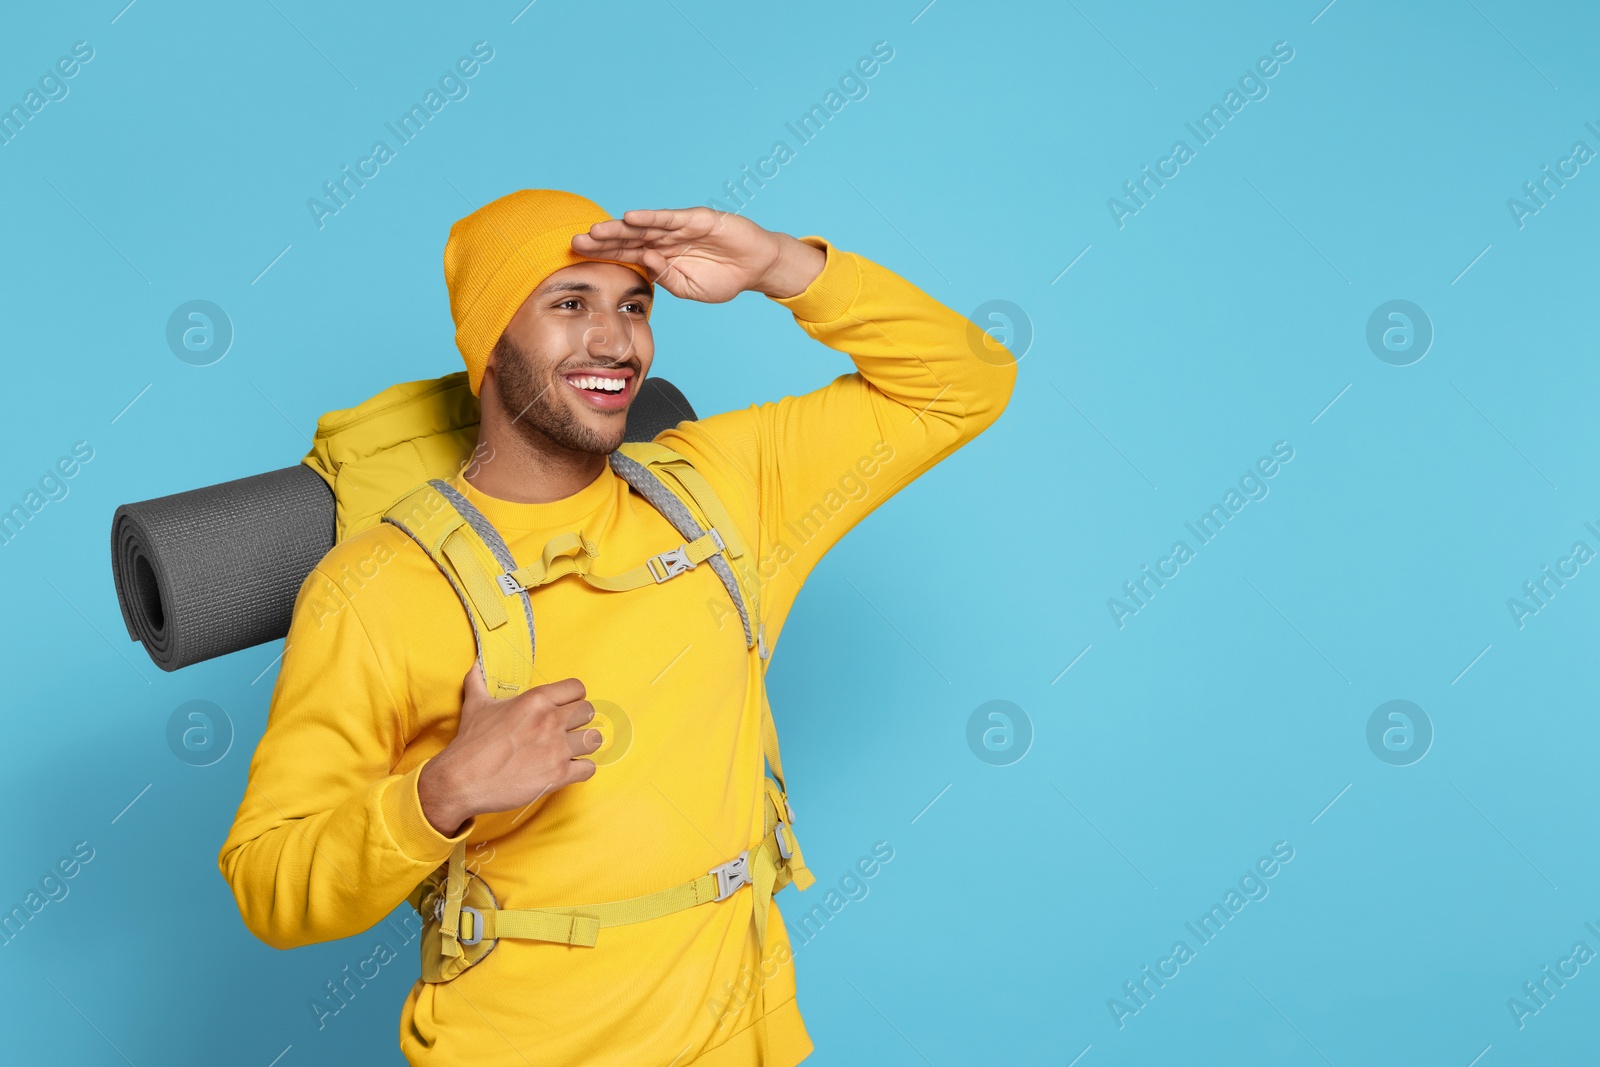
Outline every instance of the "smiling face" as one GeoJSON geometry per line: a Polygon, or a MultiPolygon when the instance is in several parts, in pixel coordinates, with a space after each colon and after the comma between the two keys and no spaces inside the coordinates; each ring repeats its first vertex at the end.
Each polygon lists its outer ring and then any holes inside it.
{"type": "Polygon", "coordinates": [[[486,373],[493,374],[499,402],[511,424],[538,450],[552,443],[576,451],[608,455],[623,442],[627,412],[649,370],[653,357],[653,339],[646,316],[653,290],[637,272],[617,264],[596,262],[571,265],[550,275],[520,306],[491,355],[486,373]]]}

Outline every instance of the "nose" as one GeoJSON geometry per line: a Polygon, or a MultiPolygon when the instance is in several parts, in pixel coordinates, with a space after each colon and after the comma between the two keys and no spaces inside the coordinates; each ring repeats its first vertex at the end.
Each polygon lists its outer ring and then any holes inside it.
{"type": "Polygon", "coordinates": [[[633,321],[629,316],[619,311],[604,312],[595,310],[589,314],[582,340],[585,351],[592,357],[614,361],[625,359],[634,353],[633,321]]]}

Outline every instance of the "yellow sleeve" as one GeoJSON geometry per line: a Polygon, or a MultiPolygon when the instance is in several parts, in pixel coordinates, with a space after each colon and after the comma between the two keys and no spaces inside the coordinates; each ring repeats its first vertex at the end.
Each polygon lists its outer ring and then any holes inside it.
{"type": "Polygon", "coordinates": [[[336,546],[310,574],[298,593],[265,731],[250,765],[247,789],[218,861],[249,930],[267,944],[282,949],[349,936],[370,928],[391,911],[470,833],[471,821],[452,839],[439,834],[424,817],[416,792],[420,766],[403,775],[390,773],[413,732],[410,712],[391,689],[387,679],[405,677],[382,659],[369,638],[353,600],[332,577],[341,558],[370,553],[383,531],[368,531],[336,546]]]}
{"type": "Polygon", "coordinates": [[[811,392],[681,425],[658,439],[717,472],[732,493],[758,496],[761,550],[758,565],[767,592],[777,592],[779,619],[816,563],[841,537],[888,498],[993,423],[1009,401],[1018,371],[1011,354],[992,342],[984,349],[981,328],[886,268],[815,236],[802,238],[827,254],[824,269],[802,293],[775,301],[791,311],[798,325],[818,342],[849,355],[856,369],[811,392]]]}

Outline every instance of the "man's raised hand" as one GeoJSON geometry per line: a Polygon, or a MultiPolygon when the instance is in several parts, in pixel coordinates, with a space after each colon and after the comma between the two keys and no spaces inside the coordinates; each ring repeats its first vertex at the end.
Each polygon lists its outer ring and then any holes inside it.
{"type": "Polygon", "coordinates": [[[549,792],[594,777],[596,764],[582,757],[595,752],[604,741],[600,731],[579,729],[595,718],[583,684],[574,677],[535,687],[508,699],[495,699],[488,693],[479,663],[475,662],[464,679],[461,715],[455,738],[425,765],[417,783],[423,813],[439,833],[453,837],[467,820],[477,815],[525,808],[549,792]]]}
{"type": "Polygon", "coordinates": [[[777,298],[799,295],[821,271],[825,262],[824,252],[789,235],[766,230],[743,216],[702,207],[672,210],[629,210],[621,218],[601,222],[573,238],[572,249],[581,256],[640,264],[656,282],[677,297],[712,303],[727,301],[743,291],[755,291],[777,298]]]}

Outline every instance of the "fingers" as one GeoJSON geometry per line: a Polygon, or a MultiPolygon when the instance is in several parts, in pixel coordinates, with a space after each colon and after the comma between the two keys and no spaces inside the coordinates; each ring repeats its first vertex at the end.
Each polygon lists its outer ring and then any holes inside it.
{"type": "Polygon", "coordinates": [[[580,757],[595,752],[605,741],[604,735],[597,729],[581,730],[584,725],[593,721],[596,714],[593,704],[587,700],[584,686],[578,678],[568,678],[539,687],[565,716],[566,733],[569,750],[573,757],[580,757]]]}
{"type": "Polygon", "coordinates": [[[684,236],[679,228],[635,225],[616,220],[607,220],[593,225],[587,232],[575,236],[574,243],[581,241],[606,242],[656,240],[667,239],[684,236]]]}
{"type": "Polygon", "coordinates": [[[653,281],[658,281],[668,272],[674,260],[684,253],[677,253],[670,259],[660,251],[648,248],[641,250],[640,262],[646,269],[653,281]]]}
{"type": "Polygon", "coordinates": [[[592,704],[585,700],[576,702],[570,706],[570,712],[568,716],[566,726],[568,730],[574,730],[593,720],[596,715],[592,704]]]}
{"type": "Polygon", "coordinates": [[[463,705],[469,702],[477,703],[491,698],[487,688],[481,661],[476,659],[463,678],[463,705]]]}
{"type": "Polygon", "coordinates": [[[571,705],[567,721],[567,738],[572,756],[576,757],[589,754],[597,750],[604,742],[604,736],[599,729],[583,730],[579,728],[595,719],[595,709],[588,700],[580,700],[571,705]]]}
{"type": "Polygon", "coordinates": [[[672,258],[683,255],[699,246],[675,238],[671,240],[654,240],[647,238],[618,238],[599,241],[586,239],[587,235],[580,234],[574,237],[572,244],[574,253],[587,258],[636,263],[644,263],[646,253],[653,252],[672,258]]]}
{"type": "Polygon", "coordinates": [[[688,226],[709,226],[713,224],[716,213],[704,206],[686,209],[634,209],[623,212],[621,221],[626,224],[646,228],[659,228],[667,230],[678,230],[688,226]]]}
{"type": "Polygon", "coordinates": [[[579,679],[572,677],[534,687],[527,692],[538,692],[557,705],[564,705],[584,700],[586,696],[586,689],[579,679]]]}
{"type": "Polygon", "coordinates": [[[653,281],[657,281],[668,268],[673,260],[684,254],[685,250],[673,245],[669,250],[671,257],[659,250],[648,247],[631,247],[619,246],[614,248],[604,249],[592,253],[591,258],[602,258],[609,261],[638,264],[643,266],[653,281]]]}
{"type": "Polygon", "coordinates": [[[569,749],[573,757],[579,757],[588,755],[598,750],[604,742],[604,738],[600,731],[596,729],[570,731],[567,736],[569,749]]]}
{"type": "Polygon", "coordinates": [[[632,210],[625,212],[622,218],[602,221],[591,226],[587,233],[578,235],[573,239],[573,248],[581,254],[619,242],[633,243],[683,241],[711,233],[721,225],[720,215],[707,207],[672,210],[632,210]]]}
{"type": "Polygon", "coordinates": [[[607,245],[588,251],[581,251],[576,246],[583,235],[579,235],[574,241],[574,250],[593,258],[602,258],[619,262],[642,263],[646,247],[642,245],[631,245],[625,244],[607,245]]]}

